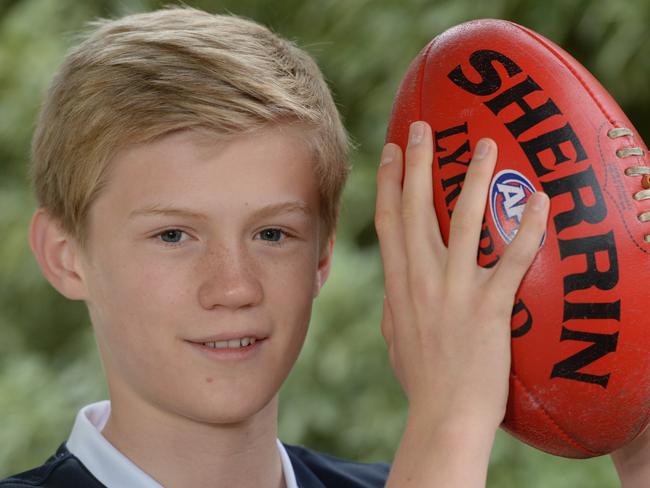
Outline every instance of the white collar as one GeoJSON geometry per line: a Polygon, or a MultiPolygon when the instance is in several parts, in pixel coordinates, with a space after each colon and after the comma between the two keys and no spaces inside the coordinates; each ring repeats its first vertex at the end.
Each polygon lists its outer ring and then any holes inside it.
{"type": "MultiPolygon", "coordinates": [[[[160,484],[148,475],[113,446],[101,433],[109,417],[111,409],[110,401],[106,400],[85,406],[78,413],[70,436],[66,444],[67,449],[80,460],[93,476],[109,488],[120,488],[126,486],[133,488],[163,488],[160,484]]],[[[289,457],[282,443],[276,439],[277,446],[281,456],[282,467],[287,488],[298,488],[294,472],[289,457]]]]}

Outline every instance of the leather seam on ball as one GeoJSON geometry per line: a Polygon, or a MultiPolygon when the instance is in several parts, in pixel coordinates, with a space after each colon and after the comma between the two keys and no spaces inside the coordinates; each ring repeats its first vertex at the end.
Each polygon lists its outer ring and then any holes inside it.
{"type": "Polygon", "coordinates": [[[422,109],[423,85],[424,85],[423,81],[426,70],[426,65],[428,61],[428,56],[430,51],[433,47],[435,43],[437,38],[434,38],[428,45],[424,51],[422,58],[424,62],[421,62],[418,70],[417,81],[417,89],[418,97],[417,95],[418,104],[417,109],[418,111],[417,116],[417,120],[422,120],[422,109]]]}
{"type": "Polygon", "coordinates": [[[536,398],[530,390],[528,390],[522,380],[518,378],[515,373],[511,372],[511,376],[515,381],[515,385],[519,386],[523,391],[533,399],[544,416],[548,420],[551,425],[555,427],[560,434],[570,446],[591,456],[598,456],[602,454],[600,453],[593,451],[581,445],[566,432],[553,418],[543,406],[541,402],[536,398]]]}
{"type": "Polygon", "coordinates": [[[613,118],[605,109],[579,73],[567,62],[563,58],[556,50],[543,39],[521,26],[514,23],[510,23],[514,26],[534,39],[552,53],[553,56],[571,72],[576,79],[582,86],[592,99],[605,117],[609,121],[613,124],[613,118]]]}

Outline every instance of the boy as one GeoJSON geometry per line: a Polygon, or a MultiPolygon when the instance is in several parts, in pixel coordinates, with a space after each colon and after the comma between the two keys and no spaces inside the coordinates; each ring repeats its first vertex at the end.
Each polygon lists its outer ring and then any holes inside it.
{"type": "Polygon", "coordinates": [[[402,193],[402,153],[396,146],[386,146],[378,175],[377,226],[386,274],[386,298],[382,328],[393,366],[409,397],[409,420],[388,479],[388,465],[351,463],[277,441],[277,392],[297,358],[305,336],[313,302],[330,271],[340,195],[348,172],[345,133],[321,73],[306,54],[253,22],[182,8],[132,16],[100,24],[94,34],[69,55],[54,80],[40,117],[33,143],[33,180],[39,204],[30,227],[30,244],[45,277],[64,296],[87,303],[109,389],[110,400],[82,408],[68,440],[43,466],[0,482],[0,486],[89,487],[225,486],[258,487],[470,486],[483,486],[492,442],[506,405],[510,314],[515,290],[534,256],[544,228],[549,203],[542,194],[532,198],[517,238],[493,270],[478,269],[475,258],[486,190],[496,159],[496,145],[487,139],[478,145],[454,217],[448,251],[441,242],[431,205],[431,132],[425,123],[414,123],[404,165],[408,167],[402,193]]]}

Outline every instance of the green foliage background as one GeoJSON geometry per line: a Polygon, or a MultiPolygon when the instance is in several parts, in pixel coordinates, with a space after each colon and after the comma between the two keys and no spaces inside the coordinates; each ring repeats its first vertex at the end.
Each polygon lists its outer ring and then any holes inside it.
{"type": "MultiPolygon", "coordinates": [[[[642,134],[650,134],[648,75],[650,71],[650,3],[645,0],[614,1],[562,0],[499,0],[480,2],[473,0],[289,0],[266,2],[259,0],[189,0],[185,3],[217,13],[231,12],[257,20],[300,44],[317,58],[331,86],[357,148],[353,155],[354,171],[347,187],[332,277],[316,303],[311,330],[302,356],[283,390],[280,423],[281,438],[359,461],[390,460],[398,442],[406,411],[402,393],[390,369],[379,330],[382,293],[382,274],[373,223],[375,172],[393,96],[410,60],[429,39],[452,25],[477,17],[507,18],[532,28],[566,48],[595,74],[618,101],[642,134]]],[[[0,247],[0,447],[0,477],[40,464],[67,436],[78,407],[107,396],[85,307],[58,297],[41,276],[27,246],[26,233],[34,203],[27,180],[30,137],[38,107],[49,80],[84,23],[99,16],[110,17],[157,8],[164,3],[152,0],[0,0],[0,229],[4,229],[0,247]]],[[[619,484],[609,458],[578,461],[555,458],[521,444],[500,431],[493,451],[488,487],[607,487],[619,484]]]]}

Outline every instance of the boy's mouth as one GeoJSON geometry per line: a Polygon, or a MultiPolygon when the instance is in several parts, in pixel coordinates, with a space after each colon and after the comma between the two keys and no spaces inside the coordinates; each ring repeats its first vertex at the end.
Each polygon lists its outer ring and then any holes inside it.
{"type": "Polygon", "coordinates": [[[186,341],[198,351],[212,359],[229,361],[242,360],[255,356],[264,345],[269,336],[256,335],[248,333],[238,338],[233,337],[234,334],[229,334],[230,337],[224,338],[223,335],[219,336],[207,336],[186,341]]]}
{"type": "Polygon", "coordinates": [[[268,337],[252,331],[245,331],[247,332],[242,332],[240,337],[237,337],[236,333],[223,334],[217,334],[209,336],[198,337],[191,339],[186,339],[187,342],[212,349],[229,350],[235,350],[250,347],[265,340],[268,337]]]}
{"type": "Polygon", "coordinates": [[[254,337],[244,337],[240,339],[235,339],[219,341],[205,342],[199,342],[199,344],[215,349],[235,349],[249,346],[250,345],[254,345],[257,340],[259,340],[254,337]]]}

